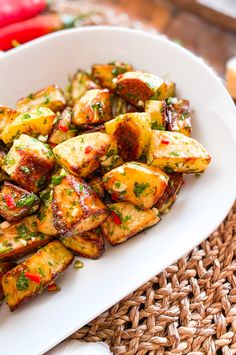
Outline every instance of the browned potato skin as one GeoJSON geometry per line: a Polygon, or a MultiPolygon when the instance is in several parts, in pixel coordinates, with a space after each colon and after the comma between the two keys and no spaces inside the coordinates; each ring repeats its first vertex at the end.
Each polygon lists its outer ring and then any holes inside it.
{"type": "Polygon", "coordinates": [[[112,113],[111,96],[110,92],[106,89],[101,90],[99,89],[93,89],[95,90],[90,90],[85,93],[79,100],[77,100],[73,108],[73,116],[72,123],[78,126],[88,124],[99,124],[107,121],[112,118],[112,113]]]}
{"type": "Polygon", "coordinates": [[[85,71],[81,70],[78,70],[75,74],[71,81],[71,88],[68,94],[69,103],[72,105],[74,104],[76,100],[80,99],[85,93],[88,90],[95,89],[99,89],[100,87],[98,84],[93,81],[91,75],[85,71]]]}
{"type": "Polygon", "coordinates": [[[77,235],[97,227],[104,221],[107,216],[107,210],[105,206],[98,197],[91,187],[80,178],[68,174],[58,185],[54,186],[52,206],[54,226],[56,227],[59,235],[68,237],[77,235]]]}
{"type": "Polygon", "coordinates": [[[77,133],[75,128],[72,124],[72,109],[68,106],[60,115],[58,120],[55,124],[51,133],[48,140],[49,144],[56,145],[61,143],[77,135],[75,134],[77,133]],[[67,131],[64,130],[68,129],[67,130],[67,131]]]}
{"type": "Polygon", "coordinates": [[[30,193],[26,190],[19,187],[9,182],[4,182],[4,183],[0,190],[0,215],[6,220],[10,222],[13,221],[17,221],[26,216],[36,212],[39,206],[40,199],[34,194],[30,193]],[[15,203],[15,207],[8,207],[4,198],[7,194],[14,198],[13,199],[15,203]],[[32,197],[32,202],[29,206],[22,204],[25,198],[29,198],[32,197]]]}
{"type": "Polygon", "coordinates": [[[167,130],[179,132],[186,135],[190,137],[191,135],[192,128],[191,121],[191,113],[190,104],[188,100],[178,100],[175,98],[170,98],[170,99],[166,101],[168,102],[167,109],[168,120],[167,121],[167,130]]]}
{"type": "Polygon", "coordinates": [[[144,210],[140,210],[129,202],[119,202],[109,205],[110,213],[108,217],[105,221],[101,226],[103,234],[112,246],[113,245],[119,244],[124,242],[128,239],[132,237],[143,230],[152,226],[161,220],[154,213],[151,209],[143,211],[144,210]],[[114,212],[122,222],[121,224],[117,224],[114,218],[114,212]]]}
{"type": "Polygon", "coordinates": [[[184,182],[183,174],[181,173],[171,173],[173,174],[168,174],[169,178],[168,186],[163,194],[157,202],[155,206],[158,210],[160,214],[164,214],[164,213],[168,212],[169,208],[172,206],[176,199],[179,191],[184,182]]]}
{"type": "Polygon", "coordinates": [[[1,263],[0,261],[0,306],[5,297],[4,294],[1,283],[3,277],[5,273],[12,269],[12,268],[16,266],[17,265],[11,262],[6,261],[2,261],[1,263]]]}
{"type": "Polygon", "coordinates": [[[102,178],[99,176],[95,176],[91,178],[88,182],[89,184],[95,192],[100,198],[104,198],[104,195],[105,193],[102,181],[102,178]]]}
{"type": "Polygon", "coordinates": [[[2,132],[4,128],[12,122],[17,115],[18,113],[17,111],[8,107],[0,105],[0,139],[2,139],[2,132]]]}
{"type": "Polygon", "coordinates": [[[35,214],[34,216],[26,217],[18,222],[12,222],[9,227],[4,229],[0,229],[0,260],[10,260],[17,259],[26,255],[40,247],[48,243],[52,238],[52,236],[43,235],[43,234],[37,231],[37,217],[35,214]],[[21,226],[25,226],[23,230],[27,230],[26,231],[21,238],[21,226]],[[29,236],[32,232],[33,237],[29,238],[29,236]]]}
{"type": "Polygon", "coordinates": [[[105,88],[113,89],[113,79],[117,77],[119,75],[128,71],[132,71],[134,69],[131,65],[124,63],[116,61],[111,63],[105,64],[94,64],[92,67],[92,75],[95,79],[99,81],[100,85],[105,88]]]}
{"type": "Polygon", "coordinates": [[[6,273],[3,277],[2,281],[2,285],[6,301],[11,311],[15,310],[27,302],[33,297],[42,292],[42,289],[46,287],[62,273],[73,261],[73,255],[58,241],[53,241],[42,248],[36,253],[14,268],[6,273]],[[17,281],[21,274],[27,272],[35,273],[39,274],[40,269],[43,273],[41,273],[41,282],[38,284],[30,280],[28,282],[28,287],[24,290],[19,290],[17,287],[17,281]]]}
{"type": "Polygon", "coordinates": [[[46,87],[41,90],[31,94],[26,97],[23,98],[18,101],[16,106],[18,111],[23,112],[25,112],[29,111],[34,108],[39,107],[46,107],[50,109],[54,112],[60,111],[64,109],[66,105],[66,100],[63,92],[60,88],[55,85],[51,85],[51,86],[46,87]]]}
{"type": "Polygon", "coordinates": [[[71,237],[60,238],[60,240],[66,248],[68,248],[75,255],[87,258],[94,259],[98,259],[103,253],[105,249],[105,245],[103,236],[101,232],[102,231],[91,231],[87,232],[84,234],[71,237]]]}

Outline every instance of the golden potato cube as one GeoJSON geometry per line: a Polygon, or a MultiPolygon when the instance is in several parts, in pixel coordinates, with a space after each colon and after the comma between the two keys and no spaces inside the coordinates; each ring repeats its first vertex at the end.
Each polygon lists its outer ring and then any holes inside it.
{"type": "Polygon", "coordinates": [[[88,124],[97,124],[105,122],[112,118],[112,113],[111,96],[110,92],[106,89],[101,90],[99,89],[94,89],[88,91],[79,99],[75,103],[73,110],[73,114],[72,123],[78,126],[88,124]]]}
{"type": "Polygon", "coordinates": [[[83,178],[88,176],[93,172],[97,170],[100,165],[99,159],[106,154],[110,144],[111,138],[107,134],[98,132],[94,132],[77,136],[66,141],[56,146],[53,150],[53,152],[60,166],[64,168],[68,171],[77,176],[83,177],[83,178]]]}
{"type": "Polygon", "coordinates": [[[12,268],[16,266],[16,264],[8,261],[1,261],[0,264],[0,304],[1,306],[2,302],[4,299],[5,298],[1,283],[2,281],[2,279],[5,273],[12,269],[12,268]]]}
{"type": "Polygon", "coordinates": [[[43,191],[40,195],[41,201],[40,209],[38,215],[37,223],[39,232],[52,236],[57,236],[58,234],[57,230],[54,225],[53,219],[52,206],[52,201],[53,191],[48,189],[43,191]]]}
{"type": "Polygon", "coordinates": [[[167,118],[166,105],[165,101],[151,100],[147,100],[145,103],[145,112],[149,113],[151,118],[151,128],[153,129],[162,130],[166,130],[167,118]]]}
{"type": "Polygon", "coordinates": [[[11,148],[4,160],[4,164],[1,168],[9,174],[11,179],[17,183],[23,188],[29,191],[37,193],[42,188],[49,178],[52,170],[54,166],[54,159],[53,154],[50,148],[46,145],[36,139],[24,134],[22,134],[18,139],[14,140],[13,146],[11,148]]]}
{"type": "Polygon", "coordinates": [[[52,146],[59,144],[71,138],[76,136],[77,132],[76,128],[75,127],[72,123],[72,108],[68,107],[61,113],[57,113],[57,117],[56,118],[57,120],[50,135],[48,139],[49,144],[52,144],[52,146]]]}
{"type": "Polygon", "coordinates": [[[169,131],[173,131],[181,133],[187,135],[185,136],[190,136],[192,128],[191,123],[191,112],[190,105],[188,100],[182,100],[184,99],[179,100],[176,98],[169,98],[167,101],[167,109],[168,119],[167,130],[169,131]]]}
{"type": "Polygon", "coordinates": [[[164,192],[168,182],[168,176],[159,169],[155,167],[149,166],[146,164],[134,162],[128,162],[112,170],[104,175],[103,182],[105,188],[112,196],[113,200],[119,199],[120,200],[129,202],[138,207],[144,209],[148,209],[152,207],[162,195],[164,192]]]}
{"type": "Polygon", "coordinates": [[[2,139],[2,135],[3,129],[12,123],[12,122],[18,114],[18,112],[17,111],[5,106],[0,105],[0,139],[2,139]]]}
{"type": "Polygon", "coordinates": [[[103,234],[110,244],[115,245],[124,242],[128,239],[145,229],[150,227],[160,221],[159,217],[151,209],[147,210],[141,210],[135,206],[128,202],[120,202],[109,205],[110,213],[108,217],[105,221],[101,226],[103,234]]]}
{"type": "Polygon", "coordinates": [[[52,241],[26,260],[8,272],[3,276],[2,283],[3,290],[6,298],[6,301],[11,311],[13,311],[25,303],[38,294],[62,273],[73,261],[73,255],[58,241],[52,241]]]}
{"type": "Polygon", "coordinates": [[[71,84],[69,89],[68,96],[69,100],[72,105],[74,104],[76,100],[80,99],[86,92],[87,91],[93,89],[99,89],[99,85],[93,81],[90,74],[85,71],[81,70],[78,70],[75,74],[73,78],[71,80],[71,84]]]}
{"type": "Polygon", "coordinates": [[[177,197],[177,195],[181,187],[184,182],[183,175],[182,173],[171,173],[173,174],[168,174],[169,178],[169,180],[168,185],[163,194],[158,200],[155,206],[158,210],[160,214],[166,214],[175,201],[177,197]]]}
{"type": "Polygon", "coordinates": [[[174,132],[167,132],[155,130],[153,130],[149,148],[147,155],[147,159],[149,164],[153,165],[165,170],[168,173],[174,172],[195,173],[200,173],[204,172],[210,162],[211,158],[208,153],[204,148],[199,142],[180,133],[174,132]]]}
{"type": "Polygon", "coordinates": [[[81,256],[87,258],[93,259],[97,259],[103,254],[105,247],[104,239],[98,227],[98,230],[87,232],[81,235],[77,235],[72,237],[61,237],[60,240],[66,248],[68,248],[75,255],[81,256]]]}
{"type": "Polygon", "coordinates": [[[43,107],[47,108],[53,111],[54,112],[60,111],[64,109],[66,105],[66,100],[63,91],[58,87],[54,85],[49,86],[43,89],[34,93],[29,94],[28,96],[21,99],[17,102],[16,106],[18,111],[24,113],[36,108],[43,107]]]}
{"type": "Polygon", "coordinates": [[[45,235],[39,232],[37,228],[37,215],[26,217],[19,221],[10,223],[6,229],[4,225],[4,229],[0,228],[0,260],[7,260],[18,259],[26,255],[40,247],[48,243],[52,238],[52,236],[45,235]]]}
{"type": "Polygon", "coordinates": [[[120,155],[125,161],[136,160],[140,158],[145,152],[148,146],[151,135],[151,131],[150,124],[151,121],[149,113],[137,113],[130,113],[121,115],[110,121],[105,123],[105,128],[106,132],[110,135],[114,135],[117,141],[118,149],[120,155]]]}
{"type": "Polygon", "coordinates": [[[35,109],[28,113],[22,113],[17,116],[12,122],[3,129],[2,135],[2,139],[5,144],[12,142],[22,134],[26,133],[33,136],[42,135],[48,135],[52,129],[55,115],[50,109],[42,107],[35,109]]]}
{"type": "Polygon", "coordinates": [[[134,69],[131,65],[124,63],[116,61],[115,62],[111,62],[107,64],[94,64],[92,67],[92,76],[99,81],[99,82],[101,86],[106,88],[113,89],[113,79],[122,74],[128,71],[132,71],[134,69]]]}
{"type": "Polygon", "coordinates": [[[170,93],[172,93],[171,87],[173,86],[166,82],[162,79],[156,75],[139,71],[132,71],[119,75],[114,81],[114,88],[115,92],[130,103],[136,107],[144,107],[146,100],[163,100],[167,98],[170,93]]]}
{"type": "Polygon", "coordinates": [[[17,221],[26,216],[32,214],[38,210],[40,199],[33,193],[28,192],[28,191],[17,186],[9,182],[5,182],[2,186],[0,190],[0,214],[5,220],[10,221],[17,221]]]}
{"type": "Polygon", "coordinates": [[[67,174],[63,170],[60,175],[52,178],[52,182],[56,184],[53,189],[53,197],[52,206],[54,226],[56,227],[59,235],[68,237],[77,235],[97,227],[102,223],[107,216],[107,210],[105,205],[100,200],[92,188],[81,179],[72,175],[67,174]]]}

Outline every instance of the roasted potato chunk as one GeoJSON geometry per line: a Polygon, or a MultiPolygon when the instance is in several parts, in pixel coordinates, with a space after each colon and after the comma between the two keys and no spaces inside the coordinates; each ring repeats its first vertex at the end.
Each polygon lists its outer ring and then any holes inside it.
{"type": "Polygon", "coordinates": [[[57,116],[57,122],[56,122],[50,135],[48,140],[49,144],[56,145],[61,143],[71,138],[76,136],[77,131],[75,127],[72,123],[72,109],[68,106],[62,113],[58,113],[57,116]]]}
{"type": "Polygon", "coordinates": [[[2,261],[1,263],[0,261],[0,306],[5,297],[4,294],[1,283],[2,281],[3,275],[17,265],[11,262],[6,261],[2,261]]]}
{"type": "Polygon", "coordinates": [[[129,202],[143,209],[149,209],[154,205],[164,192],[168,182],[168,176],[159,169],[155,167],[151,167],[146,164],[134,162],[129,162],[112,170],[104,175],[103,182],[105,188],[112,196],[113,201],[117,199],[129,202]]]}
{"type": "Polygon", "coordinates": [[[105,122],[112,118],[112,113],[111,96],[110,92],[106,89],[101,90],[99,89],[95,89],[87,91],[80,99],[75,102],[73,109],[73,118],[72,123],[79,126],[87,124],[97,124],[105,122]]]}
{"type": "Polygon", "coordinates": [[[10,125],[15,118],[18,114],[18,112],[17,111],[5,106],[0,105],[0,139],[2,139],[2,135],[3,129],[4,129],[9,125],[10,125]]]}
{"type": "Polygon", "coordinates": [[[17,102],[16,106],[18,111],[24,113],[30,111],[35,108],[44,107],[48,108],[54,112],[60,111],[64,109],[66,105],[66,100],[63,91],[58,87],[54,85],[51,85],[37,92],[29,94],[28,96],[21,99],[17,102]]]}
{"type": "Polygon", "coordinates": [[[149,164],[153,165],[165,170],[168,173],[175,172],[196,173],[200,173],[204,172],[210,162],[211,158],[207,152],[204,148],[199,142],[180,133],[174,132],[167,132],[155,130],[153,130],[149,148],[147,155],[147,159],[149,164]]]}
{"type": "Polygon", "coordinates": [[[4,160],[4,164],[1,168],[9,174],[11,179],[17,183],[23,188],[36,193],[43,188],[44,185],[47,181],[54,166],[54,159],[53,154],[50,148],[46,145],[36,139],[24,134],[22,134],[18,139],[14,140],[13,146],[11,148],[4,160]]]}
{"type": "Polygon", "coordinates": [[[167,110],[166,108],[167,106],[165,101],[151,100],[147,100],[145,103],[145,112],[147,112],[150,114],[151,122],[151,128],[153,129],[162,130],[166,130],[167,118],[167,110]]]}
{"type": "Polygon", "coordinates": [[[93,259],[97,259],[103,254],[105,247],[104,239],[102,235],[101,230],[98,229],[93,231],[87,232],[81,235],[77,235],[72,237],[61,237],[60,240],[66,248],[68,248],[75,255],[81,256],[87,258],[93,259]]]}
{"type": "MultiPolygon", "coordinates": [[[[113,118],[114,118],[122,114],[123,114],[127,113],[128,107],[128,105],[126,101],[117,95],[113,95],[112,98],[112,114],[113,118]]],[[[136,109],[135,110],[136,112],[136,109]]]]}
{"type": "Polygon", "coordinates": [[[73,174],[84,178],[88,176],[93,172],[99,168],[100,164],[99,159],[106,154],[111,141],[111,138],[107,134],[98,132],[94,132],[77,136],[66,141],[56,146],[53,151],[58,162],[65,169],[73,174]]]}
{"type": "MultiPolygon", "coordinates": [[[[37,215],[27,217],[23,218],[21,221],[12,223],[7,225],[2,224],[4,227],[4,229],[0,228],[0,260],[8,260],[17,259],[26,255],[40,247],[48,243],[52,238],[52,236],[45,235],[37,231],[37,215]]],[[[2,223],[7,223],[6,221],[2,223]]]]}
{"type": "Polygon", "coordinates": [[[16,186],[9,182],[5,182],[0,190],[0,214],[5,220],[10,221],[18,221],[23,217],[32,214],[38,210],[40,199],[33,193],[31,193],[26,190],[16,186]]]}
{"type": "Polygon", "coordinates": [[[100,85],[105,88],[113,89],[113,79],[115,78],[119,75],[124,73],[128,71],[132,71],[134,69],[131,65],[124,63],[116,61],[115,62],[111,62],[107,64],[94,64],[92,67],[92,76],[99,81],[100,85]]]}
{"type": "Polygon", "coordinates": [[[62,273],[73,261],[73,255],[58,241],[54,241],[41,248],[40,250],[20,264],[8,272],[3,276],[2,283],[3,290],[6,298],[6,301],[11,311],[13,311],[28,301],[33,297],[42,292],[42,289],[46,287],[62,273]]]}
{"type": "Polygon", "coordinates": [[[171,173],[173,174],[169,174],[169,180],[168,185],[163,194],[158,200],[156,205],[155,206],[158,210],[160,214],[164,214],[167,213],[175,201],[177,197],[177,195],[181,187],[184,182],[183,175],[182,173],[171,173]]]}
{"type": "Polygon", "coordinates": [[[69,92],[69,102],[70,100],[72,105],[74,104],[76,100],[80,99],[86,92],[87,91],[93,89],[98,89],[100,88],[98,84],[93,81],[90,74],[85,71],[81,70],[78,70],[74,76],[71,81],[71,84],[69,92]]]}
{"type": "Polygon", "coordinates": [[[101,161],[100,171],[102,175],[109,171],[115,167],[123,164],[125,162],[124,161],[120,155],[119,156],[117,141],[114,135],[112,136],[110,136],[110,144],[107,151],[105,155],[101,157],[100,161],[101,161]]]}
{"type": "Polygon", "coordinates": [[[161,220],[156,215],[151,209],[147,210],[140,210],[135,206],[128,202],[120,202],[109,205],[110,213],[108,217],[105,221],[101,226],[103,234],[110,244],[115,245],[123,242],[135,235],[141,231],[152,226],[161,220]]]}
{"type": "Polygon", "coordinates": [[[2,134],[2,139],[5,144],[12,142],[22,134],[26,133],[33,136],[42,135],[44,136],[49,134],[53,126],[53,122],[56,115],[48,108],[41,107],[35,109],[28,113],[24,113],[20,114],[8,125],[3,129],[2,134]]]}
{"type": "Polygon", "coordinates": [[[106,132],[110,135],[114,135],[117,141],[118,149],[120,155],[125,161],[136,160],[140,158],[146,150],[151,136],[150,119],[150,115],[147,113],[139,113],[130,113],[121,115],[110,121],[105,123],[105,128],[106,132]]]}
{"type": "Polygon", "coordinates": [[[77,235],[97,227],[102,223],[107,216],[107,211],[105,205],[100,200],[92,188],[81,179],[72,175],[66,174],[62,170],[61,175],[54,177],[53,181],[55,185],[53,189],[53,196],[52,207],[54,224],[57,230],[59,235],[68,237],[77,235]]]}
{"type": "Polygon", "coordinates": [[[171,86],[171,84],[164,82],[164,80],[153,74],[143,72],[139,71],[132,71],[119,75],[114,82],[114,88],[115,92],[130,103],[136,107],[143,107],[146,100],[163,100],[169,97],[169,94],[172,93],[171,87],[173,87],[173,82],[171,86]]]}
{"type": "Polygon", "coordinates": [[[99,176],[95,176],[91,178],[88,182],[89,184],[95,192],[100,198],[104,198],[104,188],[102,182],[102,178],[99,176]]]}
{"type": "Polygon", "coordinates": [[[37,221],[38,229],[39,232],[52,236],[57,236],[58,234],[57,230],[54,225],[53,219],[52,206],[52,199],[53,191],[48,189],[43,191],[40,195],[41,199],[41,203],[37,221]]]}
{"type": "Polygon", "coordinates": [[[167,130],[172,131],[179,132],[187,136],[190,136],[192,128],[191,123],[191,113],[190,104],[188,100],[179,100],[176,98],[169,98],[167,101],[167,111],[168,119],[167,130]]]}

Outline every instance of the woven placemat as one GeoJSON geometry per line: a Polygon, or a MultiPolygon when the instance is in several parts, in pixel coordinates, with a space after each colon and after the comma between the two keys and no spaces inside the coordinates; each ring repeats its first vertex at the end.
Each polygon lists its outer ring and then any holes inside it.
{"type": "MultiPolygon", "coordinates": [[[[72,335],[71,338],[80,339],[90,342],[99,341],[106,341],[114,355],[139,355],[184,354],[195,355],[206,354],[210,355],[219,354],[229,355],[236,354],[236,219],[236,202],[225,220],[211,236],[188,254],[184,256],[176,263],[172,265],[107,311],[72,335]]],[[[92,1],[77,1],[59,0],[54,2],[53,6],[56,11],[75,15],[88,14],[79,20],[79,25],[97,25],[101,24],[118,25],[144,29],[150,31],[156,30],[143,26],[140,22],[131,20],[126,14],[118,14],[111,9],[101,6],[94,5],[92,1]]]]}

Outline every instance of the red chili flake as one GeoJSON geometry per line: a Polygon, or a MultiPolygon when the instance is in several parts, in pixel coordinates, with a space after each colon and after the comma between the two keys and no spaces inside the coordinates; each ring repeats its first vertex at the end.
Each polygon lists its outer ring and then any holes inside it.
{"type": "Polygon", "coordinates": [[[54,143],[50,143],[49,141],[49,145],[52,149],[58,145],[54,143]]]}
{"type": "Polygon", "coordinates": [[[51,283],[51,284],[47,286],[47,291],[51,293],[52,292],[57,292],[61,290],[59,286],[55,283],[51,283]]]}
{"type": "Polygon", "coordinates": [[[122,223],[122,222],[119,216],[113,211],[111,211],[111,214],[113,218],[114,223],[117,225],[123,224],[122,223]]]}
{"type": "Polygon", "coordinates": [[[67,132],[69,128],[68,127],[67,125],[60,123],[59,125],[59,129],[64,132],[67,132]]]}
{"type": "Polygon", "coordinates": [[[25,272],[25,276],[30,280],[38,284],[40,284],[41,280],[41,275],[39,273],[25,272]]]}
{"type": "Polygon", "coordinates": [[[111,195],[111,199],[115,201],[116,200],[118,199],[118,194],[116,193],[112,193],[111,195]]]}
{"type": "Polygon", "coordinates": [[[10,209],[15,207],[16,205],[16,204],[13,197],[10,195],[6,195],[5,194],[4,199],[8,207],[9,209],[10,207],[10,209]]]}
{"type": "Polygon", "coordinates": [[[90,153],[93,149],[91,146],[87,146],[85,149],[85,154],[86,154],[90,153]]]}
{"type": "Polygon", "coordinates": [[[160,142],[163,144],[169,144],[171,142],[168,140],[164,139],[160,142]]]}

